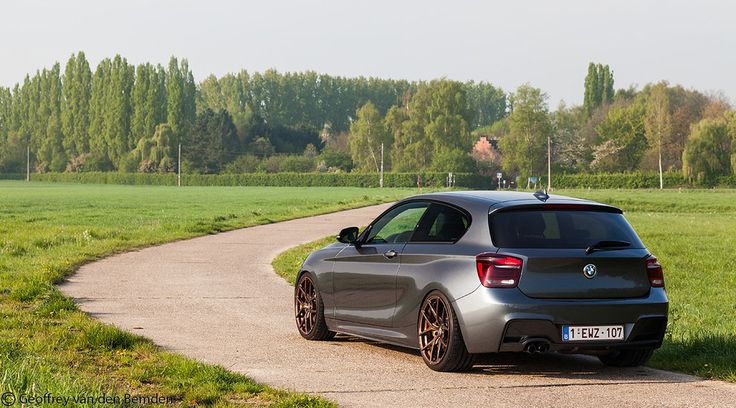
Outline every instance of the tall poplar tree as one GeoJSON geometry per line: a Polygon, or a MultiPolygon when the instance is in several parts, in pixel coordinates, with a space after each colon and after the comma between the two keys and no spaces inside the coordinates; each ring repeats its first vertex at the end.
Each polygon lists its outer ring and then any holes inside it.
{"type": "Polygon", "coordinates": [[[111,65],[110,59],[104,59],[98,64],[93,77],[90,97],[89,116],[89,146],[92,157],[88,167],[93,170],[111,170],[111,164],[108,153],[108,141],[106,135],[107,130],[106,119],[108,109],[107,98],[111,65]]]}
{"type": "Polygon", "coordinates": [[[80,51],[77,55],[72,55],[67,62],[62,80],[61,118],[65,152],[69,158],[84,154],[89,151],[88,133],[89,129],[89,110],[91,90],[92,74],[84,53],[80,51]]]}
{"type": "Polygon", "coordinates": [[[107,110],[105,117],[106,130],[105,135],[108,146],[108,155],[114,167],[118,167],[119,161],[133,149],[135,144],[130,137],[130,99],[134,76],[133,67],[128,64],[126,59],[116,54],[112,62],[110,73],[108,92],[106,96],[107,110]]]}
{"type": "Polygon", "coordinates": [[[591,62],[588,67],[588,71],[584,83],[584,98],[583,107],[586,117],[590,117],[593,111],[600,106],[604,104],[609,104],[613,101],[614,93],[614,83],[613,74],[608,65],[596,64],[591,62]]]}

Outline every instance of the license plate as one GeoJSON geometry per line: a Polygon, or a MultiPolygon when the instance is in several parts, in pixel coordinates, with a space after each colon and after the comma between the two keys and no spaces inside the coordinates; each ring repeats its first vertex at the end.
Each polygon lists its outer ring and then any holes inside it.
{"type": "Polygon", "coordinates": [[[566,342],[573,341],[584,341],[607,340],[624,340],[624,327],[621,325],[616,325],[612,326],[562,326],[562,340],[566,342]]]}

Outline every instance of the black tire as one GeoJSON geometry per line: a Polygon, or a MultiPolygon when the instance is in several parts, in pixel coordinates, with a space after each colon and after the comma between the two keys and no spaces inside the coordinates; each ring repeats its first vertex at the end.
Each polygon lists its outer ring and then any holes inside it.
{"type": "Polygon", "coordinates": [[[466,371],[473,367],[474,356],[467,351],[456,315],[447,297],[438,290],[429,294],[421,305],[417,326],[420,353],[426,365],[434,371],[447,372],[457,372],[466,371]]]}
{"type": "Polygon", "coordinates": [[[298,331],[305,339],[312,340],[329,340],[333,338],[336,333],[328,329],[324,315],[324,307],[320,293],[316,285],[316,280],[308,273],[303,273],[300,277],[295,286],[294,302],[295,314],[295,319],[298,331]]]}
{"type": "Polygon", "coordinates": [[[637,349],[632,349],[618,350],[608,354],[598,356],[601,362],[608,366],[619,367],[636,367],[645,364],[652,355],[655,349],[651,348],[639,348],[637,349]]]}

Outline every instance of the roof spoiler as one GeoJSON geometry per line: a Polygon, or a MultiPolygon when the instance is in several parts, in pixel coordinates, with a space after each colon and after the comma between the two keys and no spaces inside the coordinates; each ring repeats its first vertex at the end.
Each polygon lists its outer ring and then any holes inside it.
{"type": "Polygon", "coordinates": [[[604,204],[590,203],[540,203],[511,205],[495,208],[490,211],[489,213],[515,211],[521,211],[533,209],[542,210],[582,211],[592,211],[614,213],[619,214],[623,214],[623,211],[619,208],[604,204]]]}

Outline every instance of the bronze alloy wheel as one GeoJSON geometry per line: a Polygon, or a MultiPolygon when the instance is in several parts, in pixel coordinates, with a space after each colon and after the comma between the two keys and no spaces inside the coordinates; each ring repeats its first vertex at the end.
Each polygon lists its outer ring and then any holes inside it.
{"type": "Polygon", "coordinates": [[[467,351],[457,318],[449,300],[444,294],[438,291],[434,291],[427,296],[421,305],[418,322],[418,340],[420,352],[426,364],[433,370],[446,372],[467,370],[473,367],[474,356],[467,351]]]}
{"type": "Polygon", "coordinates": [[[302,335],[308,336],[313,332],[317,319],[318,306],[316,290],[312,280],[309,276],[304,276],[299,282],[296,289],[295,304],[295,313],[297,326],[302,335]]]}
{"type": "Polygon", "coordinates": [[[324,314],[322,298],[317,287],[315,278],[309,273],[302,273],[295,286],[294,302],[295,308],[295,320],[299,331],[302,336],[309,340],[329,340],[335,336],[335,332],[329,330],[324,314]]]}
{"type": "Polygon", "coordinates": [[[449,307],[443,298],[435,294],[427,298],[420,313],[419,326],[419,340],[420,350],[425,359],[431,364],[436,364],[440,363],[447,352],[450,334],[450,326],[448,309],[449,307]]]}

